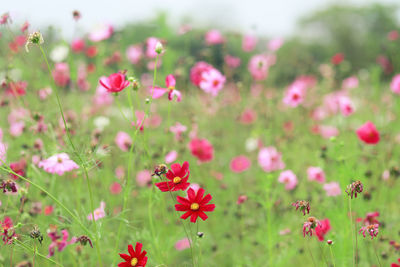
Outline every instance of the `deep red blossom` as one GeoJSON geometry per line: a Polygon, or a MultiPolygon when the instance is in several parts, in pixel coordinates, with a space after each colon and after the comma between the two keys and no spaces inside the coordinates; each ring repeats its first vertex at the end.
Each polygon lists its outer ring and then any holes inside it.
{"type": "Polygon", "coordinates": [[[170,181],[165,181],[154,184],[163,192],[174,191],[182,190],[185,191],[188,187],[191,184],[187,182],[190,174],[189,168],[189,164],[186,160],[182,165],[182,166],[178,163],[173,164],[172,163],[171,168],[166,174],[166,178],[170,181]]]}
{"type": "Polygon", "coordinates": [[[356,132],[360,140],[367,144],[373,145],[377,144],[380,140],[380,135],[375,126],[372,122],[368,121],[366,123],[359,128],[358,128],[356,132]]]}
{"type": "Polygon", "coordinates": [[[332,56],[331,60],[332,64],[337,65],[341,63],[344,59],[345,57],[343,53],[337,53],[333,56],[332,56]]]}
{"type": "Polygon", "coordinates": [[[0,223],[0,236],[2,236],[2,241],[3,239],[4,244],[9,244],[12,242],[12,238],[16,235],[13,227],[13,223],[10,217],[5,217],[3,223],[1,220],[0,223]]]}
{"type": "Polygon", "coordinates": [[[195,138],[190,141],[189,146],[190,149],[193,156],[197,157],[200,162],[208,162],[212,160],[214,156],[214,149],[211,143],[206,139],[201,139],[195,138]]]}
{"type": "Polygon", "coordinates": [[[215,210],[215,204],[207,204],[212,198],[210,193],[203,197],[205,190],[201,188],[196,192],[190,187],[187,192],[188,194],[186,199],[180,196],[177,196],[177,200],[180,204],[175,204],[175,209],[178,211],[185,211],[185,213],[179,218],[186,219],[190,216],[190,221],[194,224],[199,216],[204,222],[208,217],[204,212],[210,212],[215,210]]]}
{"type": "Polygon", "coordinates": [[[122,258],[126,261],[118,264],[118,267],[145,267],[147,263],[148,257],[144,256],[148,253],[144,250],[142,252],[142,247],[143,245],[141,243],[137,242],[134,250],[132,244],[128,245],[128,249],[129,255],[127,254],[119,254],[121,258],[122,258]]]}

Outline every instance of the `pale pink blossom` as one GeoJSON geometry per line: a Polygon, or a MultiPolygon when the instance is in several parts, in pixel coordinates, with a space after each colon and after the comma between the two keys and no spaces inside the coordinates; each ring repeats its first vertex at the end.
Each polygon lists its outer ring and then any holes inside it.
{"type": "Polygon", "coordinates": [[[52,94],[52,89],[49,87],[41,89],[38,91],[38,95],[40,99],[41,100],[45,100],[48,96],[52,94]]]}
{"type": "Polygon", "coordinates": [[[268,48],[269,50],[274,52],[278,50],[284,43],[284,42],[283,38],[277,38],[270,40],[268,43],[268,48]]]}
{"type": "Polygon", "coordinates": [[[341,194],[341,189],[339,183],[335,182],[332,182],[324,184],[323,188],[326,192],[327,196],[337,196],[341,194]]]}
{"type": "Polygon", "coordinates": [[[205,41],[207,45],[213,45],[220,44],[224,43],[225,39],[224,38],[220,32],[220,31],[219,31],[215,29],[208,31],[205,35],[205,41]]]}
{"type": "Polygon", "coordinates": [[[182,139],[182,133],[187,131],[187,127],[178,122],[176,122],[175,125],[171,126],[170,129],[171,132],[174,133],[175,137],[175,139],[179,141],[180,140],[182,139]]]}
{"type": "Polygon", "coordinates": [[[343,116],[348,116],[354,113],[354,107],[353,103],[349,97],[343,96],[341,98],[340,96],[338,100],[339,102],[339,107],[343,116]]]}
{"type": "Polygon", "coordinates": [[[93,42],[98,42],[110,38],[114,31],[114,29],[112,25],[108,24],[102,24],[104,25],[100,25],[95,29],[91,32],[89,34],[88,38],[93,42]]]}
{"type": "Polygon", "coordinates": [[[69,65],[66,63],[56,63],[52,72],[53,78],[55,82],[56,85],[60,87],[64,87],[68,85],[70,81],[70,72],[69,65]]]}
{"type": "Polygon", "coordinates": [[[352,76],[350,77],[349,77],[343,80],[342,84],[342,88],[345,89],[352,89],[358,87],[359,83],[358,78],[356,76],[352,76]]]}
{"type": "Polygon", "coordinates": [[[239,121],[243,124],[247,125],[253,123],[257,118],[257,113],[253,109],[247,108],[246,108],[241,115],[239,119],[239,121]]]}
{"type": "Polygon", "coordinates": [[[146,41],[146,56],[149,58],[156,58],[158,54],[157,53],[155,50],[156,50],[156,46],[159,41],[160,43],[160,40],[154,37],[148,37],[146,41]]]}
{"type": "Polygon", "coordinates": [[[138,64],[140,60],[141,59],[143,54],[142,50],[142,46],[140,44],[138,45],[133,45],[129,46],[126,52],[127,59],[133,64],[138,64]]]}
{"type": "Polygon", "coordinates": [[[292,190],[296,187],[298,182],[297,177],[291,170],[288,170],[281,172],[278,179],[278,182],[285,184],[285,189],[288,190],[292,190]]]}
{"type": "Polygon", "coordinates": [[[119,148],[123,151],[128,151],[130,148],[132,144],[132,140],[130,136],[125,132],[121,131],[117,133],[115,140],[115,142],[119,148]]]}
{"type": "Polygon", "coordinates": [[[339,135],[339,131],[336,127],[332,126],[325,125],[321,125],[317,127],[319,128],[318,129],[319,133],[323,138],[328,139],[332,137],[335,137],[339,135]]]}
{"type": "Polygon", "coordinates": [[[4,163],[6,162],[7,146],[7,145],[0,140],[0,167],[4,163]]]}
{"type": "Polygon", "coordinates": [[[16,137],[21,136],[25,128],[25,123],[23,121],[19,121],[11,124],[10,127],[9,131],[12,136],[16,137]]]}
{"type": "Polygon", "coordinates": [[[199,85],[199,86],[203,91],[212,95],[213,96],[217,96],[219,92],[223,87],[225,83],[226,79],[217,69],[210,69],[212,70],[204,71],[202,74],[202,79],[199,85]]]}
{"type": "Polygon", "coordinates": [[[224,60],[227,66],[231,68],[235,68],[239,67],[241,63],[241,59],[239,57],[235,57],[230,55],[226,55],[224,58],[224,60]]]}
{"type": "Polygon", "coordinates": [[[285,93],[285,95],[283,99],[283,103],[293,108],[296,107],[301,104],[304,100],[304,91],[305,91],[302,87],[296,86],[292,86],[288,88],[288,89],[285,93]]]}
{"type": "Polygon", "coordinates": [[[93,102],[95,106],[100,107],[109,106],[113,103],[114,99],[112,95],[110,94],[106,88],[101,85],[99,85],[96,90],[96,92],[93,98],[93,102]]]}
{"type": "Polygon", "coordinates": [[[173,100],[176,95],[176,102],[180,102],[182,97],[180,91],[179,91],[175,89],[176,81],[174,76],[170,74],[166,76],[165,82],[166,84],[166,88],[159,87],[155,86],[153,89],[152,85],[149,89],[153,99],[156,99],[161,97],[166,93],[168,93],[168,98],[171,102],[173,100]]]}
{"type": "Polygon", "coordinates": [[[325,174],[323,170],[319,167],[314,167],[312,166],[307,169],[308,180],[311,181],[315,181],[322,184],[323,183],[325,182],[325,174]]]}
{"type": "Polygon", "coordinates": [[[179,251],[180,251],[190,248],[190,242],[188,238],[185,238],[180,240],[175,243],[175,249],[179,251]]]}
{"type": "Polygon", "coordinates": [[[105,217],[106,215],[105,211],[105,207],[106,205],[104,201],[101,201],[100,203],[100,207],[96,209],[95,209],[93,213],[90,213],[87,217],[88,220],[93,220],[93,214],[94,212],[94,220],[96,221],[100,219],[105,217]]]}
{"type": "Polygon", "coordinates": [[[258,156],[258,162],[262,169],[266,172],[271,172],[276,170],[280,170],[285,168],[285,164],[282,160],[281,152],[280,154],[276,149],[277,148],[270,146],[272,147],[265,147],[260,149],[258,156]]]}
{"type": "Polygon", "coordinates": [[[165,163],[168,164],[172,163],[173,162],[177,159],[178,155],[178,152],[175,150],[171,151],[165,156],[165,163]]]}
{"type": "Polygon", "coordinates": [[[148,170],[141,170],[143,171],[139,171],[136,176],[136,179],[138,186],[143,187],[145,187],[151,185],[152,175],[151,177],[151,172],[148,170]]]}
{"type": "Polygon", "coordinates": [[[396,94],[400,94],[400,74],[396,74],[398,75],[395,75],[392,79],[390,86],[391,87],[391,91],[396,94]]]}
{"type": "Polygon", "coordinates": [[[390,177],[390,171],[389,170],[385,170],[382,174],[382,179],[384,180],[388,180],[390,177]]]}
{"type": "Polygon", "coordinates": [[[243,51],[248,52],[250,52],[254,50],[257,44],[257,37],[250,35],[244,35],[242,42],[242,47],[243,51]]]}
{"type": "Polygon", "coordinates": [[[248,65],[248,69],[250,72],[254,80],[259,81],[267,79],[269,68],[276,63],[276,56],[274,55],[257,54],[259,55],[254,55],[250,60],[248,65]]]}
{"type": "Polygon", "coordinates": [[[74,161],[69,158],[68,154],[64,153],[60,153],[62,154],[56,154],[50,157],[39,162],[38,167],[42,168],[47,172],[53,174],[57,174],[60,176],[67,172],[71,171],[75,169],[78,169],[79,167],[74,161]]]}

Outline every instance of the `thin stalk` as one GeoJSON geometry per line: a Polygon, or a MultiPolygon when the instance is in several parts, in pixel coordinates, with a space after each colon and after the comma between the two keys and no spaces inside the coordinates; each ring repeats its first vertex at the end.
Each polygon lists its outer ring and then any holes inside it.
{"type": "Polygon", "coordinates": [[[354,235],[352,214],[351,199],[349,196],[348,200],[349,198],[349,204],[350,220],[350,225],[352,238],[353,254],[353,266],[356,266],[357,262],[356,264],[356,256],[354,242],[354,235]]]}
{"type": "Polygon", "coordinates": [[[33,182],[27,178],[20,175],[14,172],[13,170],[5,168],[2,166],[0,166],[0,169],[16,176],[26,182],[30,184],[38,189],[42,191],[52,199],[58,205],[66,211],[81,227],[89,236],[90,234],[90,232],[74,214],[63,204],[55,197],[49,192],[41,186],[33,182]]]}
{"type": "MultiPolygon", "coordinates": [[[[37,251],[36,255],[52,263],[57,265],[58,266],[63,266],[63,265],[49,258],[38,252],[37,251]]],[[[17,239],[13,239],[13,241],[17,243],[18,245],[27,250],[31,252],[35,251],[34,250],[26,245],[22,242],[17,239]]]]}
{"type": "Polygon", "coordinates": [[[374,241],[372,239],[371,242],[373,245],[372,244],[373,248],[373,249],[375,253],[378,263],[380,267],[382,266],[378,255],[377,252],[378,251],[374,241]]]}
{"type": "Polygon", "coordinates": [[[58,89],[55,83],[52,75],[50,66],[46,55],[41,45],[38,44],[39,47],[47,66],[51,79],[54,83],[56,89],[54,90],[57,102],[63,121],[67,137],[72,148],[74,152],[78,158],[80,162],[80,166],[83,168],[87,184],[89,194],[90,202],[92,213],[93,223],[95,234],[95,239],[94,241],[96,249],[99,264],[102,266],[102,262],[99,241],[99,234],[97,230],[97,225],[94,214],[94,208],[93,195],[88,175],[88,172],[83,160],[77,150],[71,139],[69,129],[67,125],[62,107],[58,93],[58,89]]]}
{"type": "Polygon", "coordinates": [[[307,239],[305,239],[306,246],[312,259],[313,265],[316,267],[317,267],[316,263],[311,250],[307,241],[307,239]]]}
{"type": "Polygon", "coordinates": [[[330,252],[332,264],[333,264],[333,267],[337,267],[335,265],[335,261],[332,249],[332,247],[333,246],[329,245],[330,252]]]}

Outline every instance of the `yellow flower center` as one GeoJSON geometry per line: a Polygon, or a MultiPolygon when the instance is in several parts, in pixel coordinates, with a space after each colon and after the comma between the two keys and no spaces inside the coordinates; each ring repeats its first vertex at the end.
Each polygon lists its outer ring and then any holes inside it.
{"type": "Polygon", "coordinates": [[[172,91],[173,90],[176,88],[173,86],[169,86],[168,89],[172,91]]]}
{"type": "Polygon", "coordinates": [[[190,209],[194,211],[198,210],[200,206],[199,205],[198,203],[192,203],[190,207],[190,209]]]}
{"type": "Polygon", "coordinates": [[[62,163],[63,162],[62,158],[58,157],[57,161],[58,163],[62,163]]]}
{"type": "Polygon", "coordinates": [[[138,259],[136,258],[132,258],[131,262],[131,266],[136,266],[138,262],[138,259]]]}
{"type": "Polygon", "coordinates": [[[182,177],[176,177],[173,179],[173,183],[178,184],[176,183],[180,183],[182,179],[180,178],[182,177]]]}

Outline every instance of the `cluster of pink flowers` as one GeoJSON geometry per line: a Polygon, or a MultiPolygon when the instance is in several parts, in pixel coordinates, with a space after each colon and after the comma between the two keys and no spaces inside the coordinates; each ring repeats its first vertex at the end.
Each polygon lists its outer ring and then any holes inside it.
{"type": "Polygon", "coordinates": [[[197,86],[205,92],[210,94],[213,96],[217,96],[220,91],[223,87],[225,83],[226,79],[220,72],[211,65],[207,63],[200,61],[195,64],[192,68],[190,72],[190,79],[193,84],[197,86]]]}

